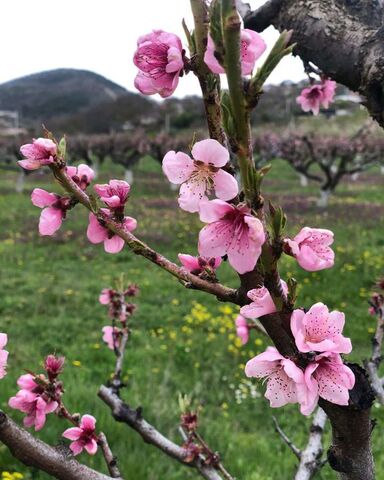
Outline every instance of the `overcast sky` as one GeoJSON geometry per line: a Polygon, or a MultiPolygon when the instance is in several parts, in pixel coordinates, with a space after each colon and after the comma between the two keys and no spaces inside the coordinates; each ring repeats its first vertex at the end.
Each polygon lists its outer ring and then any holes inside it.
{"type": "MultiPolygon", "coordinates": [[[[1,58],[0,83],[36,72],[64,67],[91,70],[106,77],[130,90],[134,90],[133,82],[136,72],[132,59],[138,37],[154,29],[161,29],[178,34],[184,40],[181,24],[182,17],[186,19],[188,25],[192,27],[189,0],[0,0],[1,27],[0,32],[1,58]]],[[[296,81],[304,78],[302,63],[297,59],[290,58],[284,60],[270,77],[270,82],[277,83],[288,79],[296,81]]],[[[196,78],[191,74],[181,80],[176,93],[180,97],[190,94],[198,94],[199,90],[196,78]]],[[[270,49],[278,33],[271,28],[262,34],[270,49]]],[[[250,2],[254,9],[263,4],[265,0],[254,0],[250,2]]]]}

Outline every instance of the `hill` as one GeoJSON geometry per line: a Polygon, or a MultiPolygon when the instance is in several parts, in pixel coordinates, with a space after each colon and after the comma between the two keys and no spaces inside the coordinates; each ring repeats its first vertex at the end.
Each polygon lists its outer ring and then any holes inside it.
{"type": "Polygon", "coordinates": [[[27,76],[4,83],[0,85],[0,110],[18,110],[22,126],[30,126],[37,122],[47,122],[52,119],[64,118],[84,112],[104,103],[113,103],[122,96],[127,94],[127,90],[102,76],[89,71],[72,69],[56,69],[27,76]]]}

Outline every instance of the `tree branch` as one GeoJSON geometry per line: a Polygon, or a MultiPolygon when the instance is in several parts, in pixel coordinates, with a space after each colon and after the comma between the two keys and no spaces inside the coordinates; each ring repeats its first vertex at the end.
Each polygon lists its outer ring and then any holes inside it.
{"type": "Polygon", "coordinates": [[[186,450],[182,447],[176,444],[164,436],[143,418],[141,408],[135,410],[121,400],[117,395],[113,393],[112,389],[105,386],[101,386],[98,395],[110,408],[113,416],[116,421],[125,423],[139,434],[145,442],[153,445],[172,458],[187,466],[196,468],[200,475],[207,480],[223,480],[214,467],[207,465],[199,458],[190,462],[186,462],[186,450]]]}
{"type": "Polygon", "coordinates": [[[283,441],[283,442],[287,444],[287,445],[296,457],[297,457],[300,461],[302,452],[301,451],[290,439],[285,433],[280,426],[275,416],[272,417],[272,418],[276,432],[279,434],[283,441]]]}
{"type": "Polygon", "coordinates": [[[372,387],[376,395],[377,400],[384,406],[384,388],[382,379],[379,377],[378,370],[379,366],[383,359],[382,354],[382,347],[384,336],[384,308],[379,308],[377,315],[377,325],[375,334],[372,340],[372,354],[370,359],[365,362],[365,366],[368,372],[372,387]]]}
{"type": "Polygon", "coordinates": [[[190,273],[183,268],[177,265],[158,253],[136,237],[131,233],[125,230],[117,223],[103,214],[98,208],[96,214],[87,194],[77,186],[75,182],[66,174],[64,168],[60,168],[54,164],[49,166],[64,189],[71,194],[83,205],[89,210],[93,212],[101,218],[109,230],[122,238],[126,244],[135,254],[143,256],[169,273],[180,280],[183,285],[188,288],[194,288],[215,295],[220,301],[227,301],[238,304],[239,300],[236,290],[224,286],[218,283],[212,283],[190,273]]]}
{"type": "Polygon", "coordinates": [[[222,126],[221,117],[220,94],[220,76],[212,74],[204,61],[204,55],[206,50],[209,27],[208,5],[206,0],[190,0],[191,7],[195,26],[194,35],[196,52],[193,61],[193,70],[199,81],[203,97],[203,101],[205,109],[210,138],[215,139],[223,145],[226,145],[226,137],[222,126]]]}
{"type": "Polygon", "coordinates": [[[100,446],[110,474],[112,478],[117,479],[122,479],[117,463],[116,458],[113,454],[110,448],[106,437],[104,433],[100,432],[98,436],[98,445],[100,446]]]}
{"type": "Polygon", "coordinates": [[[272,417],[276,431],[277,431],[282,439],[287,445],[299,460],[299,465],[295,475],[294,480],[311,480],[317,472],[323,467],[326,461],[321,459],[323,453],[322,438],[327,417],[324,411],[320,408],[318,408],[311,423],[308,441],[306,447],[302,450],[295,446],[294,444],[280,427],[276,418],[272,417]]]}
{"type": "Polygon", "coordinates": [[[323,467],[327,460],[322,460],[323,449],[322,440],[325,425],[327,418],[327,416],[321,408],[317,408],[310,428],[310,432],[308,442],[306,446],[301,452],[300,463],[295,476],[295,480],[309,480],[323,467]]]}
{"type": "Polygon", "coordinates": [[[4,413],[0,411],[0,441],[6,445],[14,457],[21,461],[24,465],[36,468],[60,480],[111,480],[112,477],[107,476],[77,462],[66,448],[62,447],[52,447],[40,440],[35,438],[28,432],[15,423],[4,413]]]}

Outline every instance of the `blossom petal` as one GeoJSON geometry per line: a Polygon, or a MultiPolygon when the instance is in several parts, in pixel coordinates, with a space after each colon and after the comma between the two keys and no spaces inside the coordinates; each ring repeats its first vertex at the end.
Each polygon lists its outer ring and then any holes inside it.
{"type": "Polygon", "coordinates": [[[50,193],[44,190],[39,188],[35,188],[32,193],[31,196],[31,200],[33,204],[34,205],[41,208],[47,207],[52,205],[57,201],[58,197],[55,193],[50,193]]]}
{"type": "Polygon", "coordinates": [[[234,176],[220,168],[213,176],[214,186],[215,192],[217,197],[223,200],[230,200],[237,196],[238,192],[238,184],[234,176]]]}
{"type": "Polygon", "coordinates": [[[211,139],[205,139],[194,144],[192,150],[192,155],[195,160],[201,161],[208,165],[216,167],[223,167],[228,163],[229,159],[229,153],[227,149],[220,144],[217,140],[211,139]]]}
{"type": "Polygon", "coordinates": [[[77,427],[73,427],[66,430],[62,433],[62,436],[70,440],[77,440],[80,438],[81,438],[83,432],[81,428],[77,427]]]}
{"type": "Polygon", "coordinates": [[[188,155],[182,152],[169,151],[164,157],[162,164],[163,172],[167,177],[170,182],[176,184],[180,184],[188,180],[192,174],[195,169],[193,161],[188,155]]]}
{"type": "Polygon", "coordinates": [[[43,209],[40,216],[39,225],[39,231],[40,235],[53,235],[60,227],[62,223],[63,215],[62,210],[53,207],[49,207],[43,209]]]}
{"type": "Polygon", "coordinates": [[[89,224],[87,230],[87,237],[90,242],[95,244],[103,242],[108,236],[108,230],[102,226],[100,224],[96,216],[92,213],[90,213],[89,216],[89,224]]]}
{"type": "Polygon", "coordinates": [[[193,213],[199,211],[199,207],[201,203],[208,200],[205,194],[206,190],[206,184],[204,180],[197,180],[191,181],[187,180],[186,182],[181,185],[180,190],[178,201],[180,208],[188,212],[193,213]]]}
{"type": "Polygon", "coordinates": [[[119,253],[123,248],[125,243],[123,239],[117,235],[114,235],[110,238],[106,238],[104,241],[104,248],[107,253],[119,253]]]}

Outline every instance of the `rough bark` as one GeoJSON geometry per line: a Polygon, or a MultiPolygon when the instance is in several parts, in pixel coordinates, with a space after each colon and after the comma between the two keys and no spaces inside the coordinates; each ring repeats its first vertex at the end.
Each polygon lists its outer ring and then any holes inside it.
{"type": "Polygon", "coordinates": [[[2,412],[0,412],[0,442],[4,443],[11,452],[13,456],[27,466],[36,468],[45,472],[55,478],[62,480],[111,480],[111,477],[98,472],[83,465],[78,462],[70,455],[68,449],[57,447],[55,448],[34,437],[28,432],[20,427],[2,412]]]}
{"type": "Polygon", "coordinates": [[[334,80],[361,94],[364,103],[375,120],[384,128],[384,53],[383,2],[376,0],[271,0],[258,10],[247,15],[245,19],[245,26],[260,32],[271,24],[281,31],[285,29],[293,30],[292,41],[297,44],[293,53],[298,55],[305,61],[313,63],[334,80]]]}
{"type": "Polygon", "coordinates": [[[339,473],[340,480],[374,480],[375,476],[374,465],[371,446],[371,435],[373,427],[373,423],[370,417],[370,408],[374,399],[374,395],[368,379],[365,370],[355,364],[348,364],[355,374],[356,380],[355,386],[350,393],[350,404],[346,407],[336,405],[320,399],[319,404],[329,417],[332,427],[332,445],[327,453],[329,463],[332,468],[339,473]]]}

